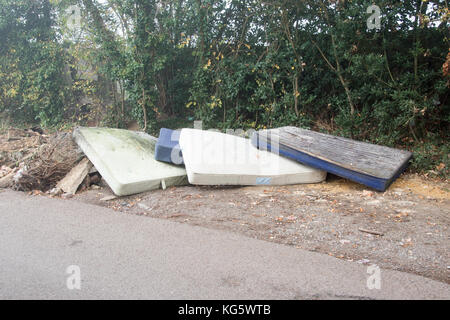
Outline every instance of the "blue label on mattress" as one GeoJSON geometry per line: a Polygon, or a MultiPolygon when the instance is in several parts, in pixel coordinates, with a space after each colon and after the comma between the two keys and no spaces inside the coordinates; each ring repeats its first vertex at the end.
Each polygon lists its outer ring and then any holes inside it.
{"type": "Polygon", "coordinates": [[[263,177],[258,177],[260,178],[256,178],[256,184],[259,185],[270,185],[271,183],[271,178],[263,177]]]}

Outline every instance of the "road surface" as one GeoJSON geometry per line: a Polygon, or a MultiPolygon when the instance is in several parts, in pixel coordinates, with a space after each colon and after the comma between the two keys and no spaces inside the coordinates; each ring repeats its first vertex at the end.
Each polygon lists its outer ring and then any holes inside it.
{"type": "Polygon", "coordinates": [[[423,299],[450,299],[450,285],[410,274],[380,269],[379,273],[373,268],[353,262],[347,262],[325,255],[249,238],[240,235],[140,216],[128,215],[108,209],[81,203],[71,200],[52,199],[41,196],[31,196],[11,191],[0,191],[0,299],[423,299]]]}

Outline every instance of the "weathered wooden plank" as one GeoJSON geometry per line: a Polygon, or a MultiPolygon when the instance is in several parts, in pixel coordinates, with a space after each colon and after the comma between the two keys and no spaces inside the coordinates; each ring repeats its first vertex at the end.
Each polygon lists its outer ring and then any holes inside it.
{"type": "Polygon", "coordinates": [[[93,166],[91,162],[86,158],[85,158],[76,166],[58,183],[56,187],[69,194],[75,194],[78,188],[81,184],[93,166]]]}
{"type": "Polygon", "coordinates": [[[277,129],[265,130],[256,133],[253,141],[254,145],[267,144],[269,149],[278,148],[280,154],[304,163],[370,186],[378,190],[384,190],[406,167],[412,156],[411,152],[396,149],[329,135],[308,130],[292,127],[285,127],[277,129]]]}

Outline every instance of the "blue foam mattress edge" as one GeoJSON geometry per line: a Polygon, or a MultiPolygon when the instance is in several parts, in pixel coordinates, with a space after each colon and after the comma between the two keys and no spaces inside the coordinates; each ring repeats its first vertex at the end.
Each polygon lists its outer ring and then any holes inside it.
{"type": "Polygon", "coordinates": [[[182,153],[179,143],[180,131],[173,130],[165,128],[161,128],[159,137],[157,142],[155,146],[155,158],[156,160],[174,164],[179,165],[184,164],[182,153]]]}
{"type": "MultiPolygon", "coordinates": [[[[378,191],[385,191],[390,185],[394,181],[401,175],[408,166],[409,161],[406,161],[404,165],[399,169],[395,176],[390,179],[384,179],[375,177],[348,169],[345,168],[324,160],[313,157],[300,151],[289,148],[280,144],[278,151],[280,155],[294,160],[318,169],[320,169],[336,175],[356,182],[365,185],[378,191]]],[[[251,139],[252,144],[261,150],[260,146],[258,133],[254,133],[251,139]]],[[[273,151],[270,143],[264,141],[264,149],[268,151],[273,151]]]]}

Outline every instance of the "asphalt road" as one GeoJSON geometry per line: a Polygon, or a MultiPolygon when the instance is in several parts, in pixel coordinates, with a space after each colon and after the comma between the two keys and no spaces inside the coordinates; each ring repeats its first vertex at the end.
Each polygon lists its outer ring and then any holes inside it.
{"type": "Polygon", "coordinates": [[[290,247],[253,239],[230,233],[139,216],[128,215],[107,209],[67,200],[59,200],[38,196],[29,196],[11,191],[0,191],[0,299],[276,299],[450,299],[450,285],[410,274],[381,269],[379,275],[381,289],[368,288],[368,266],[290,247]],[[78,290],[77,279],[81,280],[78,290]],[[68,270],[69,266],[77,267],[68,270]]]}

